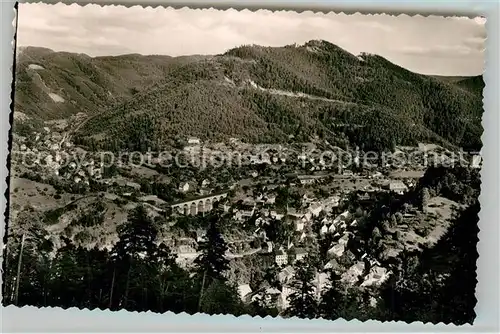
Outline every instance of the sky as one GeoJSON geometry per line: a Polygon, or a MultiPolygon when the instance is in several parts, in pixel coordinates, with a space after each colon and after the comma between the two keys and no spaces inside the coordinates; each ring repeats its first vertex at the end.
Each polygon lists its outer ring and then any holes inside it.
{"type": "Polygon", "coordinates": [[[133,53],[148,54],[160,54],[174,56],[198,54],[220,54],[234,47],[246,44],[256,44],[266,46],[282,46],[296,43],[301,44],[314,39],[323,39],[339,46],[356,55],[362,52],[378,54],[397,64],[415,72],[425,74],[466,76],[482,74],[484,69],[484,52],[486,36],[485,19],[479,18],[398,15],[400,16],[323,13],[261,10],[254,12],[247,10],[183,9],[163,8],[86,5],[86,6],[58,4],[52,5],[40,3],[19,4],[17,46],[42,46],[58,51],[84,53],[91,56],[116,55],[133,53]]]}

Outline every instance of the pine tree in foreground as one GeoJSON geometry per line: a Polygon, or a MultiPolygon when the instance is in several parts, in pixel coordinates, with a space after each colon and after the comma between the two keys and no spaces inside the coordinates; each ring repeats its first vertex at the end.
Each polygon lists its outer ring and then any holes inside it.
{"type": "Polygon", "coordinates": [[[225,254],[228,248],[218,227],[219,214],[214,214],[209,217],[209,226],[204,241],[199,242],[198,251],[202,253],[194,260],[197,267],[198,274],[205,277],[205,279],[213,280],[213,279],[225,281],[226,279],[223,274],[229,267],[229,261],[226,259],[225,254]]]}
{"type": "Polygon", "coordinates": [[[109,307],[120,307],[134,309],[145,310],[148,308],[147,285],[151,273],[152,265],[157,262],[157,251],[156,240],[158,232],[156,227],[143,206],[138,206],[134,211],[129,214],[128,221],[122,225],[118,232],[119,236],[119,240],[115,245],[112,252],[112,256],[114,259],[114,265],[110,295],[110,302],[109,307]],[[114,303],[119,300],[118,304],[114,303]]]}
{"type": "MultiPolygon", "coordinates": [[[[223,274],[229,267],[229,261],[226,259],[225,254],[228,248],[226,243],[223,238],[218,227],[218,222],[221,217],[221,213],[218,212],[209,216],[209,227],[205,236],[205,240],[200,242],[198,246],[198,250],[201,254],[194,261],[197,268],[198,279],[201,279],[200,288],[198,310],[199,312],[203,309],[202,304],[210,300],[210,296],[206,296],[205,293],[206,287],[220,286],[218,284],[223,284],[227,281],[223,274]]],[[[220,288],[210,290],[207,292],[213,291],[220,292],[220,288]]]]}
{"type": "Polygon", "coordinates": [[[343,297],[342,288],[339,281],[340,277],[333,270],[330,274],[330,285],[324,292],[321,296],[321,299],[319,305],[319,313],[321,317],[330,320],[334,320],[340,317],[341,306],[343,297]]]}
{"type": "Polygon", "coordinates": [[[294,282],[291,284],[294,291],[289,297],[289,306],[284,315],[311,319],[317,317],[318,304],[315,295],[315,288],[313,284],[314,274],[313,268],[304,262],[300,262],[296,271],[294,282]]]}

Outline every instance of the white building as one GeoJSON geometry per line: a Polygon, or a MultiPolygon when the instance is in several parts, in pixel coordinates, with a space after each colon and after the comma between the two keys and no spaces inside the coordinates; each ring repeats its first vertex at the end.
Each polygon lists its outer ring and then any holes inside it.
{"type": "Polygon", "coordinates": [[[179,187],[179,191],[184,192],[185,192],[189,191],[190,187],[189,183],[185,182],[187,183],[181,183],[179,187]]]}
{"type": "Polygon", "coordinates": [[[328,233],[334,233],[336,228],[335,224],[331,224],[328,228],[328,233]]]}
{"type": "Polygon", "coordinates": [[[307,256],[307,253],[305,249],[301,248],[296,248],[295,251],[295,261],[299,261],[303,259],[307,256]]]}
{"type": "Polygon", "coordinates": [[[391,182],[389,186],[390,191],[394,192],[398,194],[402,194],[406,192],[408,189],[404,183],[400,182],[391,182]]]}
{"type": "Polygon", "coordinates": [[[340,240],[339,238],[339,242],[338,240],[339,244],[345,245],[343,246],[347,245],[347,244],[349,240],[349,236],[348,234],[344,234],[340,240]]]}
{"type": "Polygon", "coordinates": [[[294,220],[294,223],[295,231],[300,232],[304,230],[305,223],[303,222],[305,221],[299,220],[294,220]]]}
{"type": "Polygon", "coordinates": [[[327,233],[328,231],[328,227],[325,225],[323,225],[320,230],[320,234],[323,235],[327,233]]]}
{"type": "Polygon", "coordinates": [[[364,270],[364,263],[360,261],[359,261],[348,269],[341,277],[342,281],[352,284],[354,284],[358,281],[359,277],[363,274],[364,270]]]}
{"type": "Polygon", "coordinates": [[[239,285],[238,287],[238,291],[240,298],[242,301],[246,301],[248,296],[250,295],[252,291],[249,285],[247,284],[243,284],[245,285],[239,285]]]}
{"type": "Polygon", "coordinates": [[[323,206],[319,203],[315,203],[309,207],[309,210],[312,215],[316,217],[320,214],[323,209],[323,206]]]}
{"type": "Polygon", "coordinates": [[[391,273],[387,271],[387,269],[377,266],[373,266],[370,270],[369,274],[365,277],[365,279],[361,285],[362,286],[379,286],[386,281],[389,277],[391,273]]]}
{"type": "Polygon", "coordinates": [[[280,266],[288,264],[288,256],[283,250],[279,250],[276,252],[275,261],[279,266],[280,266]]]}
{"type": "Polygon", "coordinates": [[[342,256],[345,250],[345,245],[339,243],[330,248],[327,252],[328,255],[330,256],[334,256],[338,257],[342,256]]]}
{"type": "Polygon", "coordinates": [[[336,224],[348,218],[350,215],[349,211],[346,210],[346,211],[341,214],[338,216],[333,220],[333,224],[336,224]]]}
{"type": "Polygon", "coordinates": [[[190,137],[189,139],[188,137],[188,144],[191,145],[200,145],[201,143],[200,139],[194,137],[190,137]]]}
{"type": "Polygon", "coordinates": [[[338,267],[338,263],[337,260],[333,259],[331,260],[324,266],[324,270],[334,269],[338,267]]]}
{"type": "Polygon", "coordinates": [[[303,178],[305,179],[300,179],[300,183],[304,185],[309,184],[313,184],[315,181],[315,179],[311,178],[303,178]]]}
{"type": "Polygon", "coordinates": [[[278,280],[279,280],[281,284],[285,284],[289,282],[293,277],[295,273],[295,271],[293,267],[291,266],[287,266],[283,270],[282,269],[278,275],[278,280]]]}
{"type": "Polygon", "coordinates": [[[275,204],[276,196],[274,195],[269,195],[271,196],[267,196],[266,200],[266,204],[275,204]]]}
{"type": "Polygon", "coordinates": [[[271,211],[270,214],[271,218],[278,220],[280,220],[285,216],[282,214],[280,214],[275,211],[271,211]]]}

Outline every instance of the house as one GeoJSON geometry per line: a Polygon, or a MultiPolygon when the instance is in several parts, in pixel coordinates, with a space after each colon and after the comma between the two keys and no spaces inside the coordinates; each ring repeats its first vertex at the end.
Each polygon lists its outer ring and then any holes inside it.
{"type": "Polygon", "coordinates": [[[267,196],[266,199],[266,204],[275,204],[276,196],[274,195],[269,195],[271,196],[267,196]]]}
{"type": "Polygon", "coordinates": [[[347,245],[347,244],[349,240],[349,234],[344,234],[341,239],[338,240],[339,244],[343,244],[344,246],[347,245]]]}
{"type": "Polygon", "coordinates": [[[206,240],[206,231],[196,231],[196,241],[198,242],[202,242],[206,240]]]}
{"type": "Polygon", "coordinates": [[[293,277],[295,273],[295,271],[293,267],[289,265],[282,270],[281,271],[278,275],[278,279],[281,284],[285,284],[290,281],[293,277]]]}
{"type": "Polygon", "coordinates": [[[307,251],[305,249],[301,248],[296,248],[295,251],[295,261],[299,261],[303,259],[307,256],[307,251]]]}
{"type": "Polygon", "coordinates": [[[182,253],[187,254],[196,253],[196,250],[190,245],[182,245],[178,246],[178,253],[182,253]]]}
{"type": "Polygon", "coordinates": [[[273,245],[271,241],[266,241],[268,242],[263,243],[261,247],[262,253],[271,253],[273,249],[273,245]]]}
{"type": "Polygon", "coordinates": [[[325,225],[329,225],[332,224],[332,219],[328,217],[324,217],[321,222],[325,225]]]}
{"type": "Polygon", "coordinates": [[[235,214],[235,219],[240,221],[251,218],[253,215],[255,211],[255,209],[251,209],[249,210],[238,210],[235,214]]]}
{"type": "Polygon", "coordinates": [[[358,261],[357,263],[350,267],[347,271],[342,274],[341,279],[343,281],[349,283],[354,284],[358,282],[359,276],[363,274],[365,267],[365,266],[364,262],[358,261]]]}
{"type": "Polygon", "coordinates": [[[187,143],[188,141],[188,145],[200,145],[201,143],[200,139],[194,137],[190,137],[189,139],[188,137],[187,143]]]}
{"type": "Polygon", "coordinates": [[[309,207],[309,212],[315,217],[316,217],[320,214],[323,209],[323,205],[322,207],[321,203],[315,203],[309,207]]]}
{"type": "Polygon", "coordinates": [[[250,156],[250,163],[253,164],[271,164],[270,156],[268,154],[264,153],[265,154],[258,155],[254,155],[250,156]]]}
{"type": "Polygon", "coordinates": [[[184,192],[185,192],[189,191],[190,187],[189,183],[185,182],[187,183],[181,183],[179,186],[179,191],[184,192]]]}
{"type": "Polygon", "coordinates": [[[275,255],[275,261],[279,266],[286,265],[288,262],[288,255],[282,250],[278,250],[275,255]]]}
{"type": "Polygon", "coordinates": [[[330,248],[327,252],[328,255],[330,256],[334,256],[338,257],[342,256],[345,250],[345,245],[339,243],[330,248]]]}
{"type": "Polygon", "coordinates": [[[332,259],[324,266],[324,270],[327,270],[334,269],[338,268],[339,265],[336,259],[332,259]]]}
{"type": "Polygon", "coordinates": [[[208,187],[210,185],[210,181],[208,179],[204,179],[201,183],[201,187],[204,188],[208,187]]]}
{"type": "Polygon", "coordinates": [[[471,163],[472,168],[480,168],[482,163],[482,156],[480,155],[474,155],[472,161],[472,165],[471,163]]]}
{"type": "Polygon", "coordinates": [[[345,210],[347,211],[344,212],[338,216],[333,220],[333,224],[335,224],[339,223],[339,222],[344,220],[349,217],[350,214],[349,211],[345,210]]]}
{"type": "Polygon", "coordinates": [[[304,226],[305,226],[304,222],[301,220],[296,220],[295,219],[294,224],[295,231],[300,232],[304,230],[304,226]]]}
{"type": "Polygon", "coordinates": [[[378,266],[373,266],[370,270],[369,274],[365,277],[365,279],[361,285],[362,286],[379,286],[387,280],[391,273],[386,270],[388,269],[378,266]]]}
{"type": "Polygon", "coordinates": [[[231,207],[229,204],[225,203],[219,203],[219,209],[222,209],[225,213],[230,212],[228,211],[232,208],[231,207]]]}
{"type": "Polygon", "coordinates": [[[325,225],[323,225],[320,230],[320,234],[323,235],[327,233],[328,231],[328,227],[325,225]]]}
{"type": "Polygon", "coordinates": [[[391,182],[389,185],[389,190],[398,194],[402,194],[408,190],[408,189],[404,183],[397,181],[399,182],[391,182]]]}
{"type": "Polygon", "coordinates": [[[331,196],[324,200],[323,203],[325,206],[334,207],[338,207],[340,203],[340,197],[338,196],[331,196]]]}
{"type": "Polygon", "coordinates": [[[307,156],[304,154],[302,154],[296,157],[298,158],[296,159],[304,161],[307,159],[307,156]]]}
{"type": "Polygon", "coordinates": [[[271,211],[270,214],[271,218],[278,220],[280,220],[285,216],[282,214],[280,214],[275,211],[271,211]]]}
{"type": "Polygon", "coordinates": [[[302,220],[304,223],[308,223],[312,221],[312,218],[313,216],[311,212],[307,212],[307,213],[303,215],[302,220]]]}
{"type": "Polygon", "coordinates": [[[328,233],[334,233],[336,228],[335,224],[331,224],[328,228],[328,233]]]}
{"type": "Polygon", "coordinates": [[[303,178],[299,177],[299,182],[303,185],[313,184],[315,181],[315,179],[314,178],[310,178],[304,177],[303,178]]]}
{"type": "Polygon", "coordinates": [[[238,285],[238,292],[240,297],[243,302],[247,301],[250,294],[251,294],[252,290],[249,285],[249,284],[238,285]]]}

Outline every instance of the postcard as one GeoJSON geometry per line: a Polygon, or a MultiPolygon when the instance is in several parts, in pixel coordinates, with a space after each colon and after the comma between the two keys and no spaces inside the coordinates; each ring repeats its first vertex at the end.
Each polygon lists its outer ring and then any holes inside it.
{"type": "Polygon", "coordinates": [[[6,242],[4,252],[3,305],[137,311],[242,315],[335,320],[344,319],[465,324],[474,322],[482,136],[484,52],[486,35],[485,18],[346,14],[258,10],[189,9],[31,3],[19,5],[15,46],[13,114],[6,242]]]}

